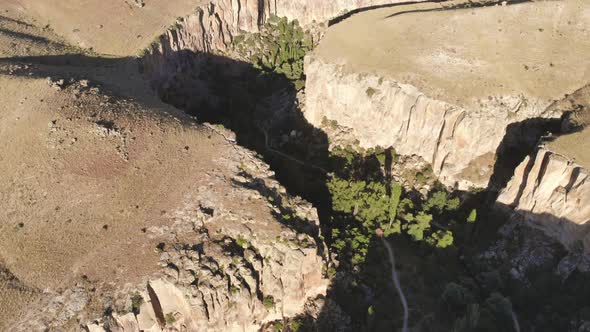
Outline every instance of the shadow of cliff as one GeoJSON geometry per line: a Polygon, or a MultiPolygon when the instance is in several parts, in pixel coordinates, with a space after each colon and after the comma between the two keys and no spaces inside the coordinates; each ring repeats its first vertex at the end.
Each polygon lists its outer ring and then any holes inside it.
{"type": "MultiPolygon", "coordinates": [[[[385,17],[385,19],[389,19],[398,16],[409,14],[413,14],[431,12],[438,12],[452,10],[459,10],[475,8],[488,7],[498,6],[500,3],[504,2],[508,5],[516,5],[524,3],[534,1],[532,0],[508,0],[504,1],[500,0],[492,0],[488,1],[484,0],[481,2],[476,2],[468,1],[463,3],[453,4],[445,7],[425,9],[418,9],[395,12],[385,17]]],[[[427,1],[424,3],[433,2],[447,2],[445,1],[427,1]]]]}
{"type": "MultiPolygon", "coordinates": [[[[454,331],[516,331],[511,317],[493,310],[492,302],[493,294],[498,293],[508,300],[517,319],[520,331],[573,331],[582,326],[588,317],[590,305],[589,263],[580,252],[567,251],[563,245],[539,229],[553,229],[557,225],[567,228],[575,234],[588,234],[589,225],[579,225],[569,220],[548,214],[523,213],[515,215],[511,207],[500,204],[492,206],[480,202],[477,231],[472,232],[468,229],[456,230],[455,244],[449,248],[442,249],[430,247],[413,241],[403,236],[393,236],[388,240],[394,249],[396,259],[395,266],[410,309],[409,321],[410,331],[451,331],[464,318],[467,306],[477,304],[481,314],[473,327],[454,331]],[[444,296],[447,285],[452,283],[459,285],[465,290],[464,302],[455,307],[450,307],[444,296]]],[[[309,331],[400,331],[402,326],[403,308],[390,276],[391,266],[386,259],[385,247],[373,237],[366,262],[358,272],[360,279],[356,280],[338,271],[325,300],[324,309],[315,321],[302,317],[309,331]],[[351,323],[344,330],[342,321],[351,323]]]]}
{"type": "Polygon", "coordinates": [[[532,118],[510,124],[506,129],[504,137],[496,151],[496,160],[487,190],[489,193],[488,201],[491,205],[495,201],[499,192],[505,187],[514,174],[516,168],[523,162],[526,157],[534,152],[542,138],[554,134],[558,134],[561,129],[561,125],[563,117],[559,118],[532,118]]]}
{"type": "Polygon", "coordinates": [[[413,5],[419,4],[436,3],[440,3],[449,1],[451,0],[430,0],[426,1],[410,1],[402,2],[387,4],[377,5],[364,7],[352,10],[342,15],[329,20],[328,27],[339,23],[353,16],[353,15],[372,10],[378,9],[395,7],[413,5]]]}
{"type": "MultiPolygon", "coordinates": [[[[64,80],[63,89],[69,85],[71,80],[88,80],[95,86],[115,97],[121,97],[129,99],[139,104],[155,110],[168,113],[172,109],[165,106],[154,92],[150,89],[149,85],[138,71],[137,59],[133,57],[104,57],[90,54],[68,53],[70,54],[35,56],[0,57],[0,74],[35,79],[49,79],[53,81],[64,80]]],[[[176,116],[182,112],[171,112],[176,116]]]]}
{"type": "Polygon", "coordinates": [[[329,212],[330,201],[325,182],[329,162],[328,139],[326,134],[310,125],[304,117],[299,107],[296,90],[293,84],[282,75],[264,72],[255,68],[249,63],[211,54],[193,52],[185,50],[166,55],[165,62],[160,59],[154,62],[152,54],[140,60],[141,70],[161,99],[165,102],[197,118],[199,122],[207,122],[233,130],[238,144],[255,151],[270,165],[280,183],[285,186],[290,194],[300,196],[313,203],[320,213],[320,219],[324,219],[329,212]]]}

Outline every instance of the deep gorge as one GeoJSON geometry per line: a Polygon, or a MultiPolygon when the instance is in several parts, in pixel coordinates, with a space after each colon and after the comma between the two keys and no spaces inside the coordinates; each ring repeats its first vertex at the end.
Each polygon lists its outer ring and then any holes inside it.
{"type": "MultiPolygon", "coordinates": [[[[355,167],[358,178],[385,181],[391,165],[392,153],[378,150],[361,152],[343,150],[341,155],[330,153],[327,133],[309,124],[301,113],[301,108],[305,106],[304,90],[298,92],[293,83],[282,75],[264,72],[248,62],[221,55],[188,51],[174,52],[159,56],[157,49],[167,49],[165,37],[164,44],[152,49],[153,54],[146,55],[142,63],[145,72],[150,77],[149,66],[158,62],[158,75],[152,80],[155,89],[164,101],[196,117],[199,122],[206,122],[232,131],[238,144],[255,151],[271,165],[277,179],[292,193],[312,202],[319,211],[323,235],[330,245],[334,246],[333,229],[342,229],[344,220],[333,222],[343,216],[333,210],[331,193],[327,186],[331,172],[339,173],[342,167],[355,167]],[[381,156],[389,160],[390,166],[382,173],[379,163],[381,156]],[[354,166],[346,166],[346,158],[353,161],[354,166]]],[[[402,282],[410,283],[410,303],[420,308],[420,313],[411,317],[412,324],[427,324],[429,314],[434,314],[432,323],[441,325],[466,324],[475,307],[461,303],[451,304],[459,307],[442,309],[436,299],[441,295],[444,301],[463,301],[444,296],[458,296],[479,298],[487,316],[478,327],[485,330],[486,326],[509,330],[514,326],[511,318],[501,318],[503,309],[494,313],[492,303],[521,312],[524,298],[508,300],[496,291],[508,292],[509,297],[515,296],[510,286],[493,284],[505,278],[502,274],[494,275],[497,280],[486,280],[498,262],[485,266],[477,266],[483,249],[497,241],[509,247],[510,239],[493,235],[500,228],[529,235],[529,230],[508,224],[509,215],[499,212],[494,206],[497,195],[506,185],[525,156],[535,151],[537,142],[543,135],[559,135],[562,119],[526,119],[511,125],[498,148],[491,182],[486,189],[473,191],[454,191],[450,196],[461,200],[460,215],[467,215],[469,211],[477,210],[477,225],[455,228],[455,248],[439,250],[413,242],[407,236],[396,237],[395,247],[399,261],[397,268],[403,273],[409,273],[402,282]],[[467,310],[467,315],[454,321],[445,321],[444,310],[467,310]],[[415,283],[416,276],[406,271],[417,265],[423,286],[415,283]],[[425,290],[419,287],[437,284],[444,280],[447,288],[436,287],[425,290]],[[458,291],[463,295],[450,295],[458,291]]],[[[390,311],[398,305],[393,292],[378,295],[376,287],[388,287],[384,249],[374,239],[369,241],[367,261],[357,266],[344,258],[332,273],[336,278],[328,296],[352,318],[351,327],[357,330],[381,330],[400,325],[400,310],[390,311]],[[367,299],[359,305],[351,305],[360,298],[367,299]]],[[[558,244],[551,244],[556,248],[550,261],[543,262],[547,268],[566,255],[558,244]]],[[[525,312],[521,318],[524,326],[538,326],[533,313],[525,312]]],[[[406,195],[424,203],[424,195],[406,188],[406,195]]],[[[539,266],[538,275],[532,279],[542,284],[542,275],[550,272],[539,266]]],[[[322,328],[321,323],[311,322],[306,317],[299,317],[309,327],[322,328]]],[[[188,31],[171,31],[168,36],[186,35],[188,31]]],[[[574,285],[582,280],[577,276],[568,280],[574,285]]],[[[553,290],[550,296],[569,296],[553,290]]],[[[437,189],[444,193],[447,189],[439,183],[437,189]]],[[[223,52],[231,53],[231,46],[226,45],[223,52]]],[[[543,236],[533,232],[535,238],[543,236]]],[[[553,320],[551,324],[564,324],[553,320]]]]}

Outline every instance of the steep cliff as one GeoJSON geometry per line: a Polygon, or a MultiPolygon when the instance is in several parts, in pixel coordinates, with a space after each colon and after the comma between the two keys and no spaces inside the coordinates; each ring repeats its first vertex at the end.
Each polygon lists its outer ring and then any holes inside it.
{"type": "Polygon", "coordinates": [[[442,11],[435,4],[420,4],[371,11],[357,15],[329,29],[319,46],[306,60],[306,100],[305,117],[310,123],[325,130],[334,145],[347,145],[354,148],[393,147],[399,153],[419,156],[428,162],[443,183],[461,189],[487,186],[494,171],[498,149],[502,143],[516,145],[534,144],[537,138],[528,131],[518,129],[531,121],[547,122],[541,119],[559,119],[562,112],[548,108],[553,102],[587,83],[590,61],[583,54],[590,50],[590,8],[582,1],[572,0],[467,9],[454,9],[442,11]],[[518,26],[519,33],[514,33],[513,26],[518,26]],[[558,53],[551,50],[564,50],[558,53]]]}
{"type": "Polygon", "coordinates": [[[318,24],[326,24],[327,21],[352,10],[387,4],[403,3],[403,0],[349,0],[327,1],[302,0],[296,1],[286,0],[270,1],[219,0],[204,3],[197,7],[194,12],[179,18],[175,24],[151,44],[142,56],[142,63],[146,72],[150,73],[150,79],[161,79],[170,73],[169,62],[176,62],[187,52],[197,53],[204,52],[222,53],[226,51],[235,36],[247,32],[257,32],[270,16],[286,17],[290,20],[297,20],[304,27],[308,27],[318,24]]]}
{"type": "Polygon", "coordinates": [[[514,209],[516,215],[555,238],[571,250],[580,250],[590,252],[590,165],[588,158],[590,151],[590,132],[588,128],[590,117],[590,85],[577,91],[558,103],[554,107],[568,112],[563,128],[566,133],[556,138],[548,138],[534,154],[527,157],[518,167],[512,179],[498,197],[498,201],[501,207],[514,209]]]}
{"type": "MultiPolygon", "coordinates": [[[[0,198],[0,329],[9,331],[82,330],[81,325],[100,325],[111,331],[119,324],[127,331],[136,331],[134,326],[153,331],[182,325],[211,331],[256,330],[265,322],[301,314],[307,301],[325,293],[328,281],[324,276],[324,248],[319,238],[317,213],[309,203],[290,195],[274,178],[274,173],[252,152],[236,145],[232,132],[208,125],[197,125],[193,119],[166,105],[147,98],[141,103],[113,95],[108,89],[90,80],[71,79],[58,73],[76,71],[74,67],[10,63],[0,65],[1,104],[0,109],[0,198]],[[30,98],[30,91],[35,91],[36,98],[30,98]]],[[[106,70],[88,65],[83,74],[89,76],[106,70]]],[[[124,73],[129,63],[110,63],[115,70],[124,73]]],[[[125,77],[139,90],[142,85],[128,73],[125,77]]]]}

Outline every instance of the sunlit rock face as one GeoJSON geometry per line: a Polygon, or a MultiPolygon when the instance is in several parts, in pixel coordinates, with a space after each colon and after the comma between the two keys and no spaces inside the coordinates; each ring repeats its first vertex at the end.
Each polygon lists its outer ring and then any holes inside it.
{"type": "Polygon", "coordinates": [[[306,63],[306,101],[305,116],[309,122],[327,131],[332,144],[361,149],[376,147],[393,147],[400,154],[418,155],[431,164],[434,172],[444,184],[457,188],[486,187],[493,173],[498,149],[503,142],[534,144],[535,138],[530,142],[528,131],[510,130],[533,119],[559,119],[563,113],[548,106],[587,83],[590,61],[584,54],[590,50],[590,9],[581,1],[563,1],[440,11],[432,3],[381,9],[359,14],[330,28],[316,50],[308,56],[306,63]],[[520,18],[524,16],[532,18],[524,23],[520,18]],[[569,50],[557,53],[549,49],[569,50]],[[514,34],[515,25],[519,32],[514,34]]]}
{"type": "Polygon", "coordinates": [[[551,236],[557,239],[569,248],[576,246],[578,241],[583,243],[585,251],[590,251],[590,239],[587,235],[590,230],[590,180],[589,171],[566,157],[560,155],[545,148],[541,148],[536,154],[529,157],[518,167],[513,178],[498,198],[498,202],[514,208],[515,212],[526,220],[539,227],[551,236]]]}
{"type": "Polygon", "coordinates": [[[546,137],[537,151],[526,158],[517,168],[512,179],[498,197],[499,206],[512,208],[516,215],[541,229],[551,236],[557,239],[570,250],[590,252],[590,177],[590,133],[588,129],[590,122],[590,86],[586,86],[553,105],[557,108],[567,113],[562,125],[562,134],[557,137],[546,137]]]}

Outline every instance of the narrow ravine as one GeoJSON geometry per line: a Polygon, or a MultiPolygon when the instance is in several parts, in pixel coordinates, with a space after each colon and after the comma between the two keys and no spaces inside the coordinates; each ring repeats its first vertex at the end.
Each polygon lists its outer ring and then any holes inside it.
{"type": "MultiPolygon", "coordinates": [[[[181,24],[178,31],[173,30],[159,40],[163,44],[154,46],[139,60],[143,71],[163,101],[196,117],[197,121],[226,129],[239,145],[255,151],[270,165],[277,179],[289,192],[310,202],[318,209],[321,225],[321,240],[326,240],[332,254],[326,274],[333,278],[323,315],[332,317],[340,312],[348,318],[329,329],[380,330],[402,327],[407,308],[402,308],[390,277],[387,249],[374,235],[374,229],[388,232],[396,254],[396,265],[409,306],[409,326],[421,329],[428,323],[440,326],[455,326],[457,331],[469,331],[476,326],[490,326],[506,330],[540,324],[534,312],[527,311],[525,296],[513,290],[513,284],[498,286],[490,277],[512,284],[509,256],[530,255],[514,234],[555,245],[537,233],[507,222],[510,216],[495,210],[496,198],[514,175],[518,165],[536,150],[541,137],[560,134],[562,118],[530,118],[510,124],[493,157],[494,162],[487,188],[453,191],[437,181],[429,166],[410,172],[411,167],[423,161],[415,156],[398,155],[393,149],[374,149],[361,152],[346,148],[329,150],[328,134],[307,121],[303,114],[306,106],[306,93],[301,84],[305,75],[293,73],[298,63],[288,59],[289,70],[279,69],[272,61],[283,48],[277,48],[270,59],[253,51],[247,54],[240,53],[241,42],[249,49],[256,49],[258,44],[247,34],[225,43],[216,55],[197,49],[193,51],[174,51],[169,42],[197,38],[181,24]],[[503,255],[499,260],[488,260],[485,255],[503,255]],[[479,319],[479,310],[490,317],[479,319]],[[517,316],[524,321],[524,326],[513,319],[517,316]]],[[[545,275],[564,256],[558,249],[543,267],[545,275]]],[[[321,125],[339,131],[338,123],[327,121],[321,125]]],[[[534,276],[532,284],[540,288],[541,277],[534,276]]],[[[549,296],[566,297],[554,288],[549,296]]],[[[570,285],[578,284],[581,278],[570,278],[570,285]]],[[[379,92],[370,88],[365,90],[368,96],[379,92]]],[[[272,30],[265,38],[271,39],[277,35],[272,30]]],[[[299,52],[288,50],[290,55],[299,52]]]]}

